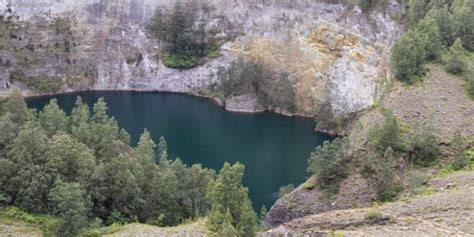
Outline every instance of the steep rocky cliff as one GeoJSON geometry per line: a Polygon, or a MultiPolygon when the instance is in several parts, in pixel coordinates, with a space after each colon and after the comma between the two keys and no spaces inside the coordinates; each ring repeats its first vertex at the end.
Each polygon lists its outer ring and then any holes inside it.
{"type": "MultiPolygon", "coordinates": [[[[161,44],[148,33],[147,28],[156,9],[170,10],[176,1],[160,0],[122,0],[118,1],[90,0],[0,0],[1,27],[0,44],[0,88],[18,87],[29,93],[37,93],[94,89],[164,91],[197,94],[215,97],[211,91],[220,83],[219,71],[225,70],[240,56],[255,60],[276,73],[285,73],[295,93],[295,113],[314,117],[322,103],[329,101],[335,114],[344,114],[372,106],[377,96],[380,80],[387,74],[387,55],[391,45],[398,35],[401,27],[392,19],[400,9],[396,2],[392,2],[385,13],[375,11],[369,14],[362,13],[357,7],[349,11],[341,5],[330,4],[308,0],[211,0],[198,2],[206,5],[208,10],[200,15],[209,24],[219,30],[218,36],[227,40],[221,47],[221,56],[191,70],[178,70],[165,67],[159,59],[161,44]]],[[[252,95],[242,95],[238,98],[228,98],[228,110],[253,111],[262,109],[252,95]]]]}

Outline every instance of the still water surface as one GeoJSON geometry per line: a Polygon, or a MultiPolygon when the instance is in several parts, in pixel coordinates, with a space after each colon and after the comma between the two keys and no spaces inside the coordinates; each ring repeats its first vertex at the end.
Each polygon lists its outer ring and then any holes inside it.
{"type": "Polygon", "coordinates": [[[231,113],[206,99],[180,94],[135,92],[118,92],[90,91],[29,98],[27,102],[30,107],[40,109],[53,98],[57,98],[59,106],[69,114],[73,107],[77,96],[81,96],[84,102],[91,106],[102,96],[109,106],[108,114],[116,118],[120,127],[126,129],[132,137],[132,143],[136,144],[140,135],[146,128],[151,132],[156,143],[162,134],[168,142],[169,155],[172,159],[178,157],[188,164],[200,163],[207,167],[219,170],[225,161],[232,163],[240,162],[247,166],[243,182],[250,190],[250,197],[257,211],[263,204],[270,208],[278,197],[278,187],[292,183],[296,186],[304,181],[307,176],[306,170],[308,157],[315,147],[331,137],[314,132],[314,121],[305,119],[287,117],[268,112],[255,114],[231,113]]]}

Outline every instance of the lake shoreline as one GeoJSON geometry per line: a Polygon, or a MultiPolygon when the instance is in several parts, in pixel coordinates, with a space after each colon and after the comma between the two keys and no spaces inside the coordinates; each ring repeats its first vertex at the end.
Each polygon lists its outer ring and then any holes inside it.
{"type": "MultiPolygon", "coordinates": [[[[251,114],[255,114],[267,112],[278,114],[287,117],[293,117],[308,120],[314,120],[314,116],[304,115],[306,114],[284,112],[284,111],[273,108],[268,108],[260,110],[233,110],[226,108],[226,104],[218,98],[197,93],[187,92],[162,91],[158,90],[133,89],[86,89],[82,90],[68,90],[59,92],[47,93],[39,93],[28,91],[20,91],[23,97],[27,98],[31,98],[47,96],[51,96],[69,94],[80,92],[119,92],[154,93],[175,94],[179,94],[186,95],[209,100],[220,107],[229,112],[236,113],[251,114]]],[[[331,133],[327,133],[320,131],[316,129],[317,122],[315,120],[315,127],[314,131],[321,134],[332,135],[331,133]]]]}
{"type": "Polygon", "coordinates": [[[77,96],[81,97],[84,104],[91,108],[99,98],[104,98],[108,108],[107,114],[115,119],[121,128],[129,133],[131,144],[137,144],[141,135],[146,128],[149,132],[153,141],[158,141],[162,136],[167,138],[170,158],[180,157],[185,164],[201,164],[205,167],[219,170],[225,162],[233,163],[240,162],[245,165],[248,172],[244,178],[244,184],[251,188],[250,194],[257,210],[264,204],[268,207],[274,205],[275,197],[274,193],[278,191],[281,186],[291,183],[298,184],[305,181],[308,156],[316,147],[334,138],[314,132],[314,120],[293,118],[270,112],[252,113],[236,113],[227,111],[221,106],[216,106],[217,102],[210,103],[208,98],[181,93],[157,92],[139,92],[128,90],[115,91],[109,90],[90,90],[83,92],[73,92],[57,93],[50,95],[29,94],[26,102],[29,108],[40,110],[56,97],[59,107],[68,115],[74,109],[77,96]],[[278,176],[285,171],[288,175],[278,176]]]}

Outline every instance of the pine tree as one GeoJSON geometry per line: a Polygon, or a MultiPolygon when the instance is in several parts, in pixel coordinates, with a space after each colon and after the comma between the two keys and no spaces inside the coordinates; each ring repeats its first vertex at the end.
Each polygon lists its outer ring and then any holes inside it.
{"type": "Polygon", "coordinates": [[[338,192],[339,182],[347,176],[347,161],[348,157],[347,152],[348,141],[347,138],[337,138],[331,142],[325,141],[322,145],[317,147],[313,153],[312,152],[308,161],[309,165],[308,170],[311,174],[316,176],[319,188],[323,190],[328,194],[332,195],[338,192]]]}
{"type": "Polygon", "coordinates": [[[455,31],[455,37],[460,37],[463,43],[463,47],[469,50],[474,50],[474,19],[473,21],[474,4],[472,0],[455,0],[452,5],[451,9],[453,13],[453,19],[455,31]]]}
{"type": "Polygon", "coordinates": [[[442,40],[437,23],[433,18],[427,16],[418,23],[416,28],[416,32],[421,36],[425,50],[424,49],[426,60],[433,60],[438,59],[443,49],[442,40]]]}
{"type": "Polygon", "coordinates": [[[427,17],[434,19],[439,29],[440,35],[441,36],[443,40],[443,44],[447,46],[451,45],[454,41],[454,26],[452,14],[450,12],[448,6],[443,6],[439,8],[435,7],[434,7],[428,12],[427,17]]]}
{"type": "Polygon", "coordinates": [[[417,31],[413,30],[409,30],[399,38],[395,44],[392,49],[391,61],[393,69],[394,74],[397,79],[411,83],[415,82],[416,77],[422,75],[424,71],[423,64],[426,58],[426,50],[423,39],[417,31]]]}
{"type": "Polygon", "coordinates": [[[90,109],[87,104],[83,104],[81,97],[77,97],[75,104],[75,106],[72,111],[71,116],[71,132],[73,137],[79,141],[92,148],[93,142],[93,137],[90,118],[90,109]]]}
{"type": "Polygon", "coordinates": [[[219,174],[218,178],[210,183],[207,193],[207,196],[210,201],[212,210],[210,215],[209,224],[211,231],[215,231],[215,227],[222,224],[219,222],[215,222],[219,219],[212,215],[222,215],[222,213],[229,211],[232,217],[232,225],[238,232],[240,236],[254,236],[256,231],[257,223],[256,215],[252,208],[251,203],[248,197],[248,189],[242,186],[241,182],[242,180],[245,168],[239,163],[232,165],[225,163],[219,174]]]}
{"type": "Polygon", "coordinates": [[[48,160],[46,165],[52,174],[57,174],[59,178],[66,182],[78,182],[85,188],[89,186],[89,180],[93,173],[96,167],[95,158],[92,151],[88,147],[72,138],[70,135],[63,133],[58,133],[53,136],[51,144],[46,154],[48,160]]]}
{"type": "Polygon", "coordinates": [[[90,201],[83,187],[78,183],[69,183],[59,180],[55,182],[54,186],[49,193],[49,199],[53,206],[53,213],[60,217],[60,224],[57,230],[58,236],[77,236],[81,229],[87,226],[87,216],[90,211],[90,201]]]}
{"type": "Polygon", "coordinates": [[[467,67],[463,55],[465,50],[464,49],[462,45],[462,40],[459,38],[457,38],[454,43],[449,49],[449,51],[444,60],[445,62],[445,69],[449,72],[453,74],[459,75],[463,73],[467,67]]]}
{"type": "Polygon", "coordinates": [[[22,96],[18,91],[14,91],[8,96],[6,101],[3,105],[3,110],[8,113],[10,113],[12,117],[11,118],[14,123],[20,126],[29,121],[33,120],[35,115],[32,110],[28,109],[27,105],[22,96]]]}
{"type": "Polygon", "coordinates": [[[451,165],[454,170],[459,170],[463,168],[468,165],[469,161],[469,160],[468,156],[465,151],[467,146],[466,147],[466,142],[460,131],[456,131],[454,135],[452,140],[451,145],[453,152],[454,159],[451,165]]]}
{"type": "Polygon", "coordinates": [[[266,219],[266,215],[267,217],[268,212],[265,206],[266,205],[262,205],[262,208],[260,210],[259,222],[259,226],[260,230],[264,230],[268,229],[268,228],[265,221],[266,219]]]}
{"type": "Polygon", "coordinates": [[[169,166],[168,153],[167,143],[164,137],[162,135],[159,140],[158,146],[159,158],[158,162],[157,162],[162,169],[167,167],[169,166]]]}
{"type": "Polygon", "coordinates": [[[395,150],[399,151],[404,149],[403,141],[400,126],[395,116],[390,112],[385,113],[385,118],[382,125],[377,125],[372,129],[370,130],[369,137],[369,141],[373,147],[377,149],[381,154],[389,147],[395,150]]]}
{"type": "Polygon", "coordinates": [[[138,144],[138,146],[136,149],[137,152],[140,157],[146,160],[150,160],[154,162],[155,160],[155,151],[156,145],[153,141],[150,134],[146,128],[140,137],[138,144]]]}
{"type": "Polygon", "coordinates": [[[49,137],[53,136],[58,131],[68,132],[69,123],[69,119],[66,115],[64,111],[60,109],[57,103],[57,99],[52,99],[49,104],[44,107],[42,112],[39,113],[39,121],[42,127],[46,132],[49,137]]]}

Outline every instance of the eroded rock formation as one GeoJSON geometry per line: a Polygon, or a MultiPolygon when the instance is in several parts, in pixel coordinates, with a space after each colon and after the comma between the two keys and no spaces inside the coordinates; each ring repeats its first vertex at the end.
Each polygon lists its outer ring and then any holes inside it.
{"type": "MultiPolygon", "coordinates": [[[[208,24],[219,29],[219,36],[229,40],[221,46],[221,56],[191,70],[176,70],[165,67],[159,59],[161,44],[148,34],[147,28],[156,9],[169,10],[174,6],[175,1],[163,0],[126,0],[114,1],[92,0],[0,0],[1,26],[3,34],[0,38],[0,87],[15,86],[35,94],[31,86],[47,80],[47,85],[38,89],[45,91],[66,91],[91,89],[161,91],[203,94],[220,82],[218,71],[229,67],[230,63],[240,56],[256,60],[278,73],[286,73],[296,96],[295,101],[296,113],[308,116],[314,116],[323,102],[330,101],[335,114],[343,114],[369,107],[377,97],[378,84],[387,72],[387,57],[390,46],[399,33],[400,27],[392,18],[398,11],[396,3],[392,3],[386,13],[374,12],[368,15],[357,9],[347,10],[341,5],[330,4],[308,0],[276,0],[272,1],[254,0],[219,0],[197,1],[201,4],[207,4],[208,11],[200,14],[208,24]]],[[[252,111],[260,107],[245,100],[244,104],[231,106],[244,111],[252,111]]],[[[233,103],[240,98],[230,98],[233,103]]]]}

